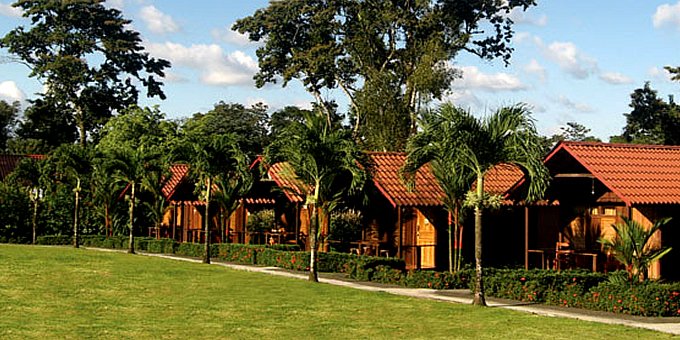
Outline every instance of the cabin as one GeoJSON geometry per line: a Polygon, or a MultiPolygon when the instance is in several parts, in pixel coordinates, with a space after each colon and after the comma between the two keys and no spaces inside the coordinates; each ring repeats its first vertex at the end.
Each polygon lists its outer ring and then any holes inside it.
{"type": "Polygon", "coordinates": [[[622,215],[635,220],[648,227],[660,218],[671,217],[672,221],[653,237],[652,246],[670,246],[675,249],[649,269],[650,278],[678,279],[679,273],[672,268],[680,259],[680,168],[680,147],[672,146],[597,143],[593,142],[559,142],[544,160],[553,179],[543,202],[524,207],[525,221],[525,267],[553,268],[580,267],[601,271],[618,270],[619,264],[601,246],[597,239],[615,237],[612,224],[620,222],[622,215]]]}
{"type": "MultiPolygon", "coordinates": [[[[402,180],[399,171],[406,161],[406,154],[398,152],[370,152],[369,156],[373,166],[372,185],[367,188],[371,206],[366,211],[368,224],[361,243],[365,245],[373,245],[375,255],[395,256],[405,260],[407,269],[445,269],[448,265],[448,231],[449,217],[442,203],[444,193],[427,165],[416,172],[414,189],[409,190],[402,180]]],[[[514,238],[521,239],[521,235],[507,227],[510,219],[517,220],[522,218],[512,207],[513,203],[507,200],[499,211],[492,211],[485,214],[484,228],[485,232],[484,243],[490,245],[484,259],[501,258],[503,262],[508,259],[504,248],[516,249],[510,241],[514,238]]],[[[485,190],[491,194],[505,195],[522,177],[522,172],[514,166],[503,164],[492,169],[485,177],[485,190]]],[[[474,219],[468,218],[462,221],[464,230],[462,244],[464,258],[473,259],[474,219]]],[[[523,255],[520,248],[515,253],[516,261],[521,261],[523,255]]]]}

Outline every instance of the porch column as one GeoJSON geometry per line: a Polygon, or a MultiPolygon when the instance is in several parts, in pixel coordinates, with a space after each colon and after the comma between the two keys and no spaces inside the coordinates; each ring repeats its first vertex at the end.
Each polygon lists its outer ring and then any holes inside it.
{"type": "Polygon", "coordinates": [[[524,229],[525,257],[525,269],[528,269],[529,240],[528,233],[529,235],[529,207],[525,205],[524,212],[524,229]]]}
{"type": "Polygon", "coordinates": [[[396,207],[397,211],[397,221],[396,221],[399,232],[399,236],[398,249],[399,258],[403,258],[402,250],[403,234],[403,227],[401,221],[401,207],[397,205],[396,207]]]}

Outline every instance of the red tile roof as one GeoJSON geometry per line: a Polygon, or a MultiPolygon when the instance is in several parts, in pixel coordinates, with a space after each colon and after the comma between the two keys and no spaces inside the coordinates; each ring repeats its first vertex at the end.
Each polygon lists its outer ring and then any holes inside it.
{"type": "MultiPolygon", "coordinates": [[[[444,193],[428,166],[421,168],[416,174],[414,191],[409,191],[400,176],[399,171],[406,159],[406,154],[398,152],[370,152],[370,156],[374,166],[373,181],[376,186],[389,201],[394,206],[400,205],[405,206],[441,206],[444,193]]],[[[488,193],[503,195],[524,176],[520,169],[515,166],[504,164],[491,169],[485,176],[485,189],[488,193]]]]}
{"type": "Polygon", "coordinates": [[[298,179],[292,167],[287,162],[279,162],[281,163],[276,163],[270,166],[267,172],[268,177],[275,181],[276,185],[281,188],[288,199],[292,202],[303,202],[303,191],[306,186],[302,181],[298,179]]]}
{"type": "Polygon", "coordinates": [[[406,158],[406,154],[397,152],[370,152],[369,155],[373,164],[373,183],[378,189],[390,202],[394,206],[441,206],[444,193],[436,180],[428,165],[418,170],[415,176],[415,185],[413,190],[409,191],[401,178],[399,170],[404,165],[406,158]]]}
{"type": "Polygon", "coordinates": [[[617,144],[586,142],[563,142],[558,144],[546,158],[546,163],[550,169],[551,159],[565,152],[581,164],[584,168],[628,205],[639,204],[680,204],[680,146],[668,146],[625,144],[617,144]]]}
{"type": "Polygon", "coordinates": [[[6,177],[13,172],[19,163],[21,159],[27,158],[39,160],[46,158],[44,155],[0,155],[0,181],[6,177]]]}
{"type": "Polygon", "coordinates": [[[179,185],[182,181],[187,175],[189,170],[189,165],[185,164],[173,164],[170,169],[171,176],[167,183],[166,182],[162,189],[162,192],[166,199],[170,199],[177,189],[179,185]]]}

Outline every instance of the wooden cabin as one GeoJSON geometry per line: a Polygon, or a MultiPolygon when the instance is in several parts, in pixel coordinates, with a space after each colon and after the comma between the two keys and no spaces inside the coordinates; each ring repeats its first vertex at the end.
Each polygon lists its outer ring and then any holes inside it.
{"type": "Polygon", "coordinates": [[[680,147],[668,146],[582,142],[559,142],[544,160],[553,179],[542,204],[533,205],[525,208],[525,267],[559,268],[562,254],[571,261],[570,265],[597,270],[611,270],[619,268],[617,262],[603,250],[597,239],[602,238],[613,238],[615,233],[611,225],[620,221],[620,216],[630,217],[648,227],[662,217],[673,217],[672,221],[655,235],[652,242],[653,246],[670,246],[674,248],[669,254],[650,268],[650,278],[678,279],[679,273],[672,268],[680,259],[680,167],[680,147]]]}
{"type": "MultiPolygon", "coordinates": [[[[406,160],[406,154],[397,152],[373,152],[369,154],[373,167],[373,186],[369,188],[370,206],[367,212],[367,217],[370,222],[368,232],[364,233],[364,242],[378,243],[387,255],[403,258],[408,269],[443,269],[448,267],[448,214],[444,208],[442,201],[444,194],[428,165],[416,172],[414,190],[409,190],[402,180],[399,171],[406,160]]],[[[484,242],[488,245],[484,259],[500,258],[507,261],[507,253],[504,249],[514,249],[511,238],[518,238],[521,242],[521,234],[514,233],[507,226],[510,219],[516,220],[520,217],[514,209],[509,209],[512,203],[508,200],[501,210],[484,213],[484,242]]],[[[485,177],[485,191],[494,194],[503,195],[522,178],[522,173],[518,168],[507,165],[500,165],[491,170],[485,177]]],[[[471,217],[463,221],[463,257],[469,260],[473,260],[474,222],[471,217]]],[[[515,256],[520,262],[523,255],[520,247],[515,256]]]]}
{"type": "Polygon", "coordinates": [[[4,180],[8,176],[12,173],[23,159],[42,160],[47,157],[44,155],[0,155],[0,181],[4,180]]]}

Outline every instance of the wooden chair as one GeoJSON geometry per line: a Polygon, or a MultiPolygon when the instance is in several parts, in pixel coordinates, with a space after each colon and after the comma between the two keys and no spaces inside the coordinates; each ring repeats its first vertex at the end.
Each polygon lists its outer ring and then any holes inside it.
{"type": "Polygon", "coordinates": [[[556,242],[556,246],[555,257],[553,265],[554,269],[560,271],[563,265],[567,266],[571,263],[574,251],[573,249],[567,249],[570,247],[570,243],[566,242],[556,242]]]}

